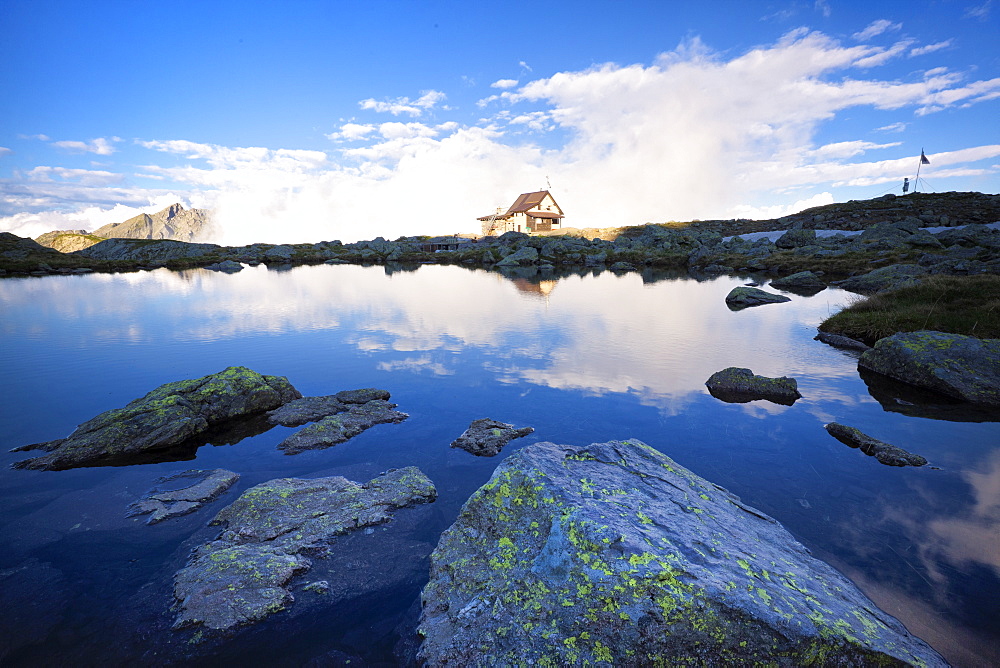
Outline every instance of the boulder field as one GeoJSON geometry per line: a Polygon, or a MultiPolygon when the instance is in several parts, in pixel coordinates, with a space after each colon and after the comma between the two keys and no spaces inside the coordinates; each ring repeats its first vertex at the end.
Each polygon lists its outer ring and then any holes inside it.
{"type": "Polygon", "coordinates": [[[418,661],[427,665],[877,665],[946,666],[944,659],[868,599],[843,575],[815,558],[776,521],[637,440],[574,446],[544,442],[530,445],[502,461],[489,482],[474,493],[432,553],[430,579],[423,591],[418,661]]]}

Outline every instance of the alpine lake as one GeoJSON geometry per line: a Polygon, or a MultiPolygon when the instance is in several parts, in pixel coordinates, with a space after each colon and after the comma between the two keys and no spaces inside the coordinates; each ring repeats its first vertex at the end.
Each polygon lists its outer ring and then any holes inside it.
{"type": "Polygon", "coordinates": [[[833,288],[784,303],[730,311],[725,294],[753,277],[593,271],[565,274],[514,275],[437,265],[411,267],[324,265],[277,269],[260,265],[231,275],[201,269],[0,280],[0,441],[0,570],[4,611],[0,619],[0,663],[7,665],[337,665],[348,658],[367,665],[395,665],[395,645],[412,633],[432,549],[470,494],[487,481],[500,459],[535,441],[576,444],[638,438],[771,516],[957,666],[1000,666],[1000,417],[859,375],[856,354],[815,341],[816,326],[854,296],[833,288]],[[339,539],[292,588],[296,601],[287,609],[221,640],[174,629],[172,579],[192,550],[220,533],[209,521],[248,487],[276,478],[342,475],[358,483],[403,466],[418,466],[437,486],[438,500],[387,523],[339,539]],[[281,427],[199,448],[193,460],[49,471],[12,470],[10,464],[39,453],[8,453],[12,447],[61,438],[95,415],[123,405],[165,383],[215,373],[229,366],[245,366],[264,374],[284,376],[306,397],[359,388],[383,388],[409,417],[402,423],[378,425],[336,447],[286,456],[275,446],[295,430],[281,427]],[[242,476],[224,495],[194,513],[152,525],[126,511],[162,477],[192,469],[226,468],[242,476]],[[764,401],[730,404],[710,396],[704,383],[714,372],[730,366],[796,379],[802,398],[789,407],[764,401]],[[489,459],[448,447],[475,419],[485,417],[536,429],[489,459]],[[925,467],[888,467],[832,438],[822,426],[835,420],[929,459],[925,467]],[[331,592],[303,588],[321,577],[331,579],[331,592]]]}

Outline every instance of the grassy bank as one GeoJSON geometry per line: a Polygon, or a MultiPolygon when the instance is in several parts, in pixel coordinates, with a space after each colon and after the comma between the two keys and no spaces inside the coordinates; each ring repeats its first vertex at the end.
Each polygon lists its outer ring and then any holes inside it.
{"type": "Polygon", "coordinates": [[[930,330],[988,338],[1000,338],[1000,275],[954,276],[943,275],[925,278],[919,285],[903,288],[858,299],[842,311],[823,322],[819,327],[822,331],[844,335],[871,344],[881,338],[900,332],[930,330]]]}

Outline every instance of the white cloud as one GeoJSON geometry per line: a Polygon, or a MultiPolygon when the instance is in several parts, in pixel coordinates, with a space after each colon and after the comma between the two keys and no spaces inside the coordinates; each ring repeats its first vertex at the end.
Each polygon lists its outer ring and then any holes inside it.
{"type": "Polygon", "coordinates": [[[413,116],[420,116],[424,111],[432,108],[440,102],[446,99],[446,95],[439,91],[432,90],[424,92],[418,99],[412,101],[407,97],[401,97],[390,100],[378,101],[372,98],[360,101],[359,105],[361,109],[370,110],[380,113],[390,113],[397,116],[404,113],[413,116]]]}
{"type": "Polygon", "coordinates": [[[847,158],[862,154],[869,150],[889,148],[901,145],[901,142],[897,142],[882,144],[858,140],[833,143],[822,146],[812,153],[817,157],[826,159],[847,158]]]}
{"type": "Polygon", "coordinates": [[[904,122],[897,122],[892,124],[880,127],[875,130],[878,132],[897,133],[906,131],[908,124],[904,122]]]}
{"type": "Polygon", "coordinates": [[[120,183],[124,181],[123,175],[100,170],[73,169],[49,166],[38,166],[29,171],[26,176],[28,180],[33,181],[50,182],[56,179],[64,181],[72,181],[87,186],[102,186],[120,183]]]}
{"type": "Polygon", "coordinates": [[[911,49],[909,56],[911,57],[915,57],[931,53],[950,47],[952,43],[951,39],[911,49]]]}
{"type": "Polygon", "coordinates": [[[362,139],[376,131],[376,126],[372,124],[360,124],[349,122],[342,125],[339,131],[325,135],[329,139],[337,141],[341,140],[346,141],[354,141],[362,139]]]}
{"type": "MultiPolygon", "coordinates": [[[[112,137],[110,138],[97,138],[88,142],[67,140],[65,141],[54,141],[53,145],[71,152],[80,153],[91,152],[100,155],[112,155],[116,150],[113,144],[122,141],[119,137],[112,137]]],[[[45,135],[39,135],[40,138],[45,135]]]]}
{"type": "Polygon", "coordinates": [[[827,0],[817,0],[814,4],[815,9],[821,13],[825,18],[829,18],[831,16],[832,12],[831,8],[827,0]]]}
{"type": "Polygon", "coordinates": [[[13,152],[12,149],[5,147],[0,147],[0,156],[3,156],[9,154],[13,152]]]}
{"type": "Polygon", "coordinates": [[[894,23],[886,19],[880,19],[874,21],[861,31],[853,34],[852,37],[856,40],[861,41],[865,41],[889,31],[899,31],[903,26],[899,23],[894,23]]]}
{"type": "Polygon", "coordinates": [[[870,56],[860,59],[855,62],[856,67],[868,68],[882,65],[894,58],[903,54],[912,44],[913,40],[904,40],[899,42],[887,49],[878,49],[870,56]]]}
{"type": "Polygon", "coordinates": [[[984,21],[989,18],[992,5],[992,0],[988,0],[980,5],[976,5],[967,7],[963,14],[963,18],[972,18],[984,21]]]}
{"type": "Polygon", "coordinates": [[[518,85],[519,81],[515,79],[500,79],[489,85],[493,88],[506,89],[512,88],[518,85]]]}

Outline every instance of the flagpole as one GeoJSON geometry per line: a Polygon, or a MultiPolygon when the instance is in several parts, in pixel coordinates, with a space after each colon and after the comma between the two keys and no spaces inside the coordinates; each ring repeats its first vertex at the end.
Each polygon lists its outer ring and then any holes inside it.
{"type": "Polygon", "coordinates": [[[930,161],[926,158],[923,147],[921,150],[921,155],[918,161],[918,167],[915,179],[914,180],[914,192],[917,192],[919,187],[919,175],[922,164],[930,164],[930,161]]]}

